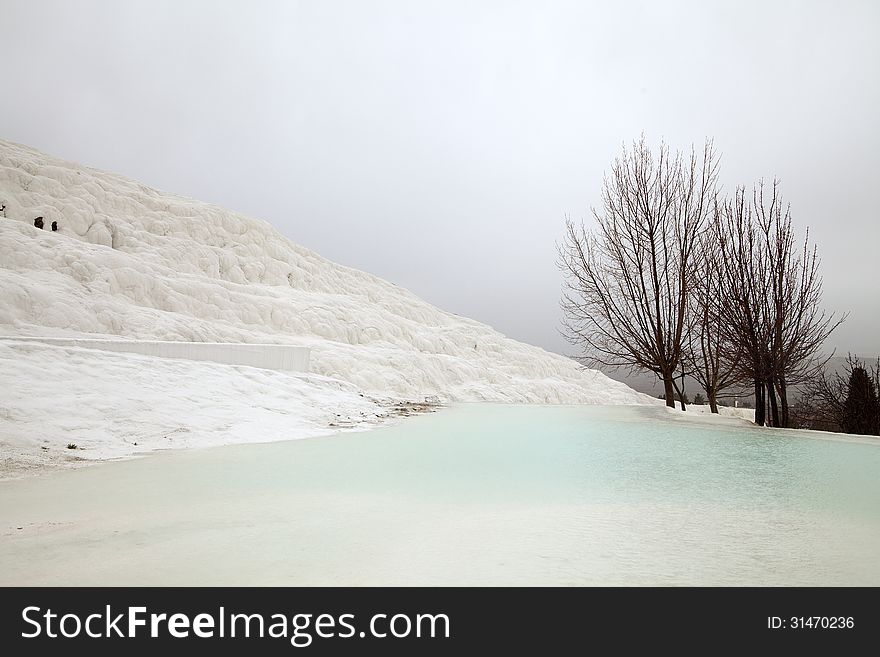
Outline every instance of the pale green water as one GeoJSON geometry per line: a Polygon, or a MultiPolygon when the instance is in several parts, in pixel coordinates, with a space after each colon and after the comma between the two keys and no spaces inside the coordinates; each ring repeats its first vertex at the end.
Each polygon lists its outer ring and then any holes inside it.
{"type": "Polygon", "coordinates": [[[733,423],[721,427],[672,419],[662,408],[558,407],[463,405],[370,432],[307,440],[170,453],[0,484],[0,582],[44,584],[380,584],[573,584],[880,585],[880,444],[810,438],[819,435],[764,431],[733,423]]]}

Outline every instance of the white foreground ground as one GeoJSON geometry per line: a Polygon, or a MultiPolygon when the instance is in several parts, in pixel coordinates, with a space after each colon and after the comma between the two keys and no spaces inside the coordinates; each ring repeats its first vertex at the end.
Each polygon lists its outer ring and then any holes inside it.
{"type": "Polygon", "coordinates": [[[404,289],[369,274],[338,265],[284,238],[267,223],[211,205],[154,190],[128,179],[53,158],[29,148],[0,140],[0,203],[7,207],[0,219],[0,336],[114,337],[138,339],[291,344],[310,347],[312,377],[202,363],[0,341],[0,448],[6,476],[41,466],[128,455],[151,449],[305,437],[371,422],[385,414],[388,400],[484,401],[563,404],[642,404],[656,401],[567,358],[510,339],[484,324],[437,309],[404,289]],[[44,217],[44,231],[33,226],[36,216],[44,217]]]}
{"type": "Polygon", "coordinates": [[[220,364],[97,351],[91,349],[0,341],[0,390],[4,391],[0,414],[0,479],[15,477],[55,466],[75,466],[98,460],[126,457],[159,449],[171,449],[312,437],[344,429],[369,428],[389,415],[388,403],[364,396],[350,384],[320,376],[220,364]]]}

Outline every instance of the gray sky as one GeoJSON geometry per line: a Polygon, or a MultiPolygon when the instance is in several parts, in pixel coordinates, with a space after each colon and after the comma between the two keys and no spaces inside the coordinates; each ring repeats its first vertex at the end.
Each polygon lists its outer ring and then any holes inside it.
{"type": "Polygon", "coordinates": [[[842,351],[880,354],[880,203],[880,2],[453,2],[276,2],[90,1],[0,0],[0,136],[66,158],[133,177],[155,187],[213,202],[267,220],[290,238],[338,262],[366,270],[410,289],[439,307],[488,322],[510,336],[565,353],[573,352],[558,334],[560,276],[553,262],[565,215],[588,219],[590,206],[598,204],[602,175],[625,142],[644,132],[653,145],[663,136],[675,148],[713,136],[722,155],[724,188],[778,175],[798,226],[810,226],[823,258],[826,306],[853,313],[830,341],[842,351]]]}

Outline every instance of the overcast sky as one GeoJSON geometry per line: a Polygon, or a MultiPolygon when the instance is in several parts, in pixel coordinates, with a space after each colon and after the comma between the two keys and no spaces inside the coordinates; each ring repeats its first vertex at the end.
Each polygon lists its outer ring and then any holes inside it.
{"type": "Polygon", "coordinates": [[[589,219],[589,206],[598,205],[602,177],[623,143],[644,135],[684,149],[712,135],[721,154],[724,188],[778,175],[798,226],[809,226],[823,256],[826,306],[852,314],[830,341],[841,350],[880,354],[880,37],[880,2],[631,2],[296,2],[0,0],[0,136],[81,163],[130,176],[158,188],[206,200],[267,220],[288,237],[338,262],[375,273],[446,309],[484,321],[513,337],[569,354],[573,350],[558,336],[560,275],[555,266],[555,246],[566,216],[589,219]]]}

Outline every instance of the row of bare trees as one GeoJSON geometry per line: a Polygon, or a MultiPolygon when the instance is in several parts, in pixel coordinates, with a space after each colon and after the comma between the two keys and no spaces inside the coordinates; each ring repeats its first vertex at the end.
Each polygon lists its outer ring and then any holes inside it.
{"type": "Polygon", "coordinates": [[[652,371],[663,382],[667,406],[685,397],[676,381],[689,374],[705,389],[712,412],[718,412],[718,398],[724,389],[754,387],[757,425],[790,426],[789,390],[814,375],[822,366],[821,346],[840,321],[821,309],[822,282],[817,251],[806,236],[802,244],[796,238],[788,206],[784,203],[776,180],[768,189],[760,182],[751,192],[738,187],[731,198],[722,197],[718,183],[719,160],[709,139],[700,152],[671,154],[665,143],[653,154],[643,138],[617,158],[603,184],[601,209],[594,209],[595,230],[567,219],[565,236],[558,249],[558,263],[566,279],[563,293],[564,333],[571,342],[585,348],[585,356],[595,365],[652,371]]]}

